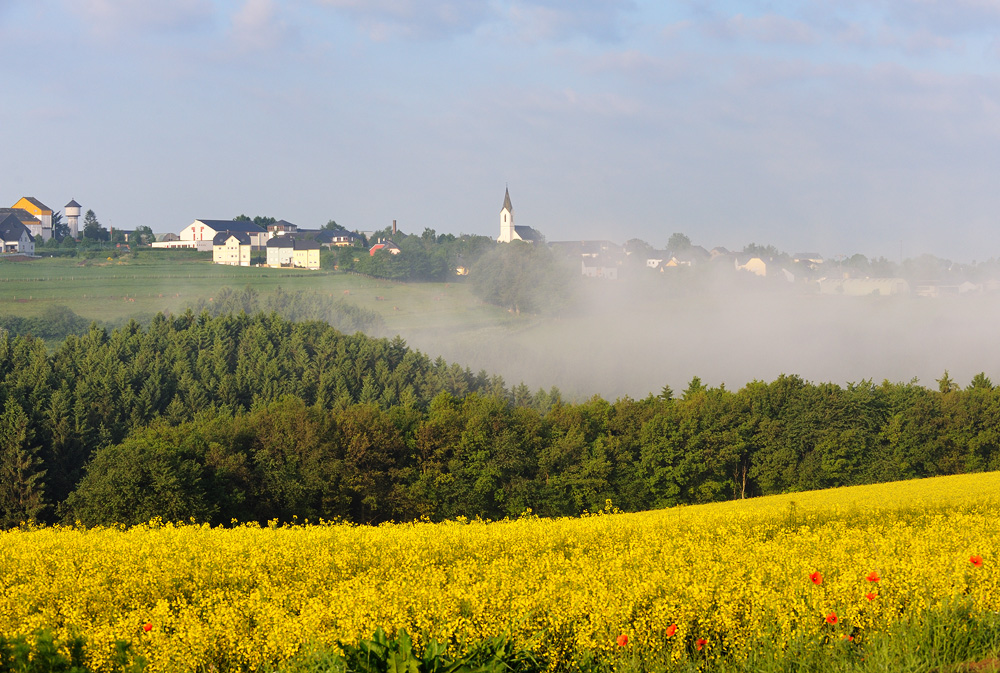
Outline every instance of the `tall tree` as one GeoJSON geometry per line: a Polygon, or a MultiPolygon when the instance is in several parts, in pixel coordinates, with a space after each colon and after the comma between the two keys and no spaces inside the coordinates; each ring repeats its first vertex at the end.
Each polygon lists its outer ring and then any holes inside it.
{"type": "Polygon", "coordinates": [[[667,247],[670,252],[675,253],[686,251],[692,247],[692,243],[689,237],[682,233],[673,233],[668,240],[667,247]]]}
{"type": "Polygon", "coordinates": [[[42,480],[45,474],[37,455],[38,449],[31,446],[33,437],[30,429],[28,416],[17,402],[8,397],[0,421],[0,528],[9,528],[38,518],[45,508],[42,480]]]}
{"type": "Polygon", "coordinates": [[[60,240],[69,235],[70,234],[69,225],[62,220],[62,214],[59,210],[52,214],[51,222],[53,238],[60,240]]]}
{"type": "Polygon", "coordinates": [[[107,241],[111,238],[108,230],[103,227],[97,218],[93,210],[91,209],[85,213],[84,222],[83,238],[95,241],[107,241]]]}
{"type": "Polygon", "coordinates": [[[132,240],[136,243],[142,245],[147,245],[155,241],[155,236],[151,228],[146,225],[141,225],[136,227],[133,233],[134,238],[132,240]]]}

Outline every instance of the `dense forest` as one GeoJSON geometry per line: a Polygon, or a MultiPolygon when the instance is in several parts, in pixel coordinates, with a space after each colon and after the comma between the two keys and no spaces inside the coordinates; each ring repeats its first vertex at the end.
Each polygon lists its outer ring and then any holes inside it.
{"type": "MultiPolygon", "coordinates": [[[[134,322],[110,331],[95,324],[50,350],[40,338],[0,333],[0,523],[8,528],[26,520],[136,523],[157,516],[213,522],[338,518],[363,523],[397,520],[516,516],[528,508],[541,515],[569,515],[603,506],[607,498],[626,511],[794,491],[1000,468],[1000,391],[981,373],[963,390],[945,374],[934,389],[911,383],[814,384],[792,375],[748,384],[738,391],[703,386],[697,378],[677,397],[667,388],[642,400],[563,402],[557,390],[534,392],[409,349],[403,341],[348,335],[317,319],[295,322],[274,313],[188,313],[156,316],[147,327],[134,322]]],[[[228,298],[237,304],[256,301],[237,293],[228,298]]]]}

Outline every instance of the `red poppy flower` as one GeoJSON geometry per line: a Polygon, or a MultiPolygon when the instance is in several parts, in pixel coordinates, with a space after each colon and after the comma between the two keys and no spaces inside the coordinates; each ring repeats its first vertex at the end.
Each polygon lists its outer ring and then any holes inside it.
{"type": "Polygon", "coordinates": [[[876,571],[872,571],[866,576],[866,580],[870,582],[876,582],[880,581],[880,577],[876,571]]]}
{"type": "Polygon", "coordinates": [[[823,578],[820,572],[816,571],[809,575],[809,578],[813,584],[818,585],[822,584],[823,578]]]}
{"type": "Polygon", "coordinates": [[[854,639],[852,635],[842,634],[840,639],[844,640],[853,641],[854,639]]]}
{"type": "Polygon", "coordinates": [[[707,644],[707,640],[703,638],[699,638],[696,642],[696,646],[699,651],[707,644]]]}
{"type": "Polygon", "coordinates": [[[829,624],[834,625],[838,623],[838,617],[835,612],[830,612],[826,617],[826,622],[829,624]]]}
{"type": "Polygon", "coordinates": [[[969,558],[971,564],[977,568],[982,567],[983,563],[982,557],[978,555],[974,555],[969,558]]]}
{"type": "Polygon", "coordinates": [[[153,627],[151,623],[148,622],[143,625],[143,631],[145,632],[149,632],[151,631],[153,627]]]}
{"type": "Polygon", "coordinates": [[[870,601],[874,600],[877,596],[877,594],[873,592],[869,592],[864,596],[870,601]]]}
{"type": "Polygon", "coordinates": [[[622,634],[617,637],[616,641],[618,645],[623,647],[627,645],[628,641],[628,637],[626,634],[622,634]]]}
{"type": "Polygon", "coordinates": [[[677,628],[676,624],[670,624],[672,625],[668,626],[665,632],[667,637],[671,637],[675,635],[677,628]]]}

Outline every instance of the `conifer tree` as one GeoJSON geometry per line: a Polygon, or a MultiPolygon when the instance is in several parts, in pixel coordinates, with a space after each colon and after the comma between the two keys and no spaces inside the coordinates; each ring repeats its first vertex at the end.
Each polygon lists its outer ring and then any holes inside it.
{"type": "Polygon", "coordinates": [[[37,455],[38,449],[31,446],[32,435],[29,429],[28,417],[20,406],[13,399],[7,398],[0,420],[0,528],[10,528],[24,522],[37,520],[45,508],[42,480],[45,472],[37,455]]]}

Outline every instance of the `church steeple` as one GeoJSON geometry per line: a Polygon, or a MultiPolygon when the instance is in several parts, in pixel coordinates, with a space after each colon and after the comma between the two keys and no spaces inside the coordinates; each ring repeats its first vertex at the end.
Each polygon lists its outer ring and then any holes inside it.
{"type": "Polygon", "coordinates": [[[500,214],[500,234],[498,238],[498,242],[511,242],[515,238],[514,219],[513,210],[509,194],[509,189],[505,187],[505,195],[503,205],[500,214]]]}

